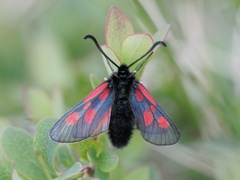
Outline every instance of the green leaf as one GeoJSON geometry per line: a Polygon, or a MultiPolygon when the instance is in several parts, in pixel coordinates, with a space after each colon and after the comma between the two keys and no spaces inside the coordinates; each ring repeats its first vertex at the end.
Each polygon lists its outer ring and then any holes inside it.
{"type": "Polygon", "coordinates": [[[14,164],[16,169],[20,176],[23,176],[27,178],[25,179],[32,179],[36,180],[49,179],[44,172],[33,150],[32,143],[33,145],[33,140],[30,134],[25,131],[21,129],[9,127],[10,128],[7,128],[3,131],[2,136],[0,140],[2,149],[5,154],[11,162],[15,163],[14,164]]]}
{"type": "Polygon", "coordinates": [[[102,152],[109,148],[109,140],[106,134],[101,134],[101,135],[97,137],[96,144],[97,156],[102,152]]]}
{"type": "Polygon", "coordinates": [[[61,180],[69,179],[75,177],[76,175],[80,175],[81,173],[82,167],[81,163],[77,162],[71,167],[71,168],[66,171],[60,179],[61,180]]]}
{"type": "Polygon", "coordinates": [[[87,154],[88,155],[88,159],[90,159],[90,160],[93,164],[97,166],[97,154],[95,149],[91,148],[91,150],[90,148],[87,154]]]}
{"type": "Polygon", "coordinates": [[[56,121],[56,119],[52,118],[46,118],[39,121],[39,122],[36,127],[36,131],[34,139],[34,147],[39,159],[43,165],[45,172],[51,174],[51,177],[55,177],[56,175],[53,164],[54,160],[55,150],[56,152],[57,143],[53,142],[49,137],[49,132],[51,128],[56,121]]]}
{"type": "Polygon", "coordinates": [[[1,163],[0,166],[0,180],[11,180],[11,174],[10,167],[8,165],[1,163]]]}
{"type": "Polygon", "coordinates": [[[99,165],[99,169],[100,169],[104,172],[111,172],[115,167],[116,169],[119,159],[119,158],[114,152],[110,150],[105,150],[107,151],[102,152],[99,156],[97,163],[98,167],[99,165]]]}
{"type": "Polygon", "coordinates": [[[126,180],[131,180],[135,179],[140,180],[150,180],[150,172],[148,167],[141,167],[143,168],[139,168],[133,171],[124,178],[126,180]]]}
{"type": "Polygon", "coordinates": [[[90,161],[88,156],[88,152],[91,148],[95,148],[96,146],[96,142],[92,139],[87,139],[83,141],[82,141],[79,143],[77,143],[73,144],[73,146],[77,151],[80,155],[80,157],[83,158],[81,159],[86,161],[88,162],[90,161]]]}
{"type": "Polygon", "coordinates": [[[66,168],[70,168],[75,162],[73,158],[73,156],[70,148],[68,144],[59,144],[57,151],[57,157],[60,163],[66,167],[66,168]]]}
{"type": "Polygon", "coordinates": [[[119,158],[113,151],[109,150],[104,151],[98,155],[95,149],[90,149],[88,153],[89,157],[89,158],[94,165],[102,171],[105,172],[111,172],[115,167],[116,169],[117,163],[118,165],[119,158]]]}
{"type": "Polygon", "coordinates": [[[95,168],[94,177],[95,177],[102,180],[109,180],[110,178],[110,174],[106,172],[101,171],[98,167],[95,168]]]}
{"type": "MultiPolygon", "coordinates": [[[[124,40],[122,45],[122,49],[123,59],[122,58],[123,63],[130,65],[132,62],[138,59],[148,51],[152,46],[154,42],[150,35],[142,33],[143,34],[135,34],[127,36],[124,40]]],[[[139,61],[139,62],[135,64],[132,66],[131,67],[132,70],[135,70],[138,65],[144,61],[139,61]]],[[[145,58],[143,60],[147,58],[145,56],[145,58]]],[[[150,59],[149,57],[148,62],[150,59]]]]}
{"type": "Polygon", "coordinates": [[[107,16],[106,29],[105,36],[107,45],[112,48],[112,50],[116,53],[117,57],[121,60],[122,58],[121,45],[126,36],[134,33],[134,30],[132,25],[127,16],[119,9],[115,7],[111,7],[109,11],[108,18],[107,16]]]}

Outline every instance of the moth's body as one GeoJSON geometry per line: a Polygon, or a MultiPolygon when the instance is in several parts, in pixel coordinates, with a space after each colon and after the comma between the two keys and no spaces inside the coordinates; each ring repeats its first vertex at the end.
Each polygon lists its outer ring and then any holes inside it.
{"type": "Polygon", "coordinates": [[[119,68],[118,72],[113,74],[109,80],[109,86],[111,89],[112,87],[115,94],[115,98],[112,106],[112,110],[110,119],[109,130],[109,136],[111,140],[113,145],[119,148],[123,147],[127,144],[131,137],[134,125],[134,114],[133,114],[129,100],[130,92],[131,92],[131,88],[133,84],[136,80],[134,76],[130,73],[126,65],[122,64],[119,68]]]}

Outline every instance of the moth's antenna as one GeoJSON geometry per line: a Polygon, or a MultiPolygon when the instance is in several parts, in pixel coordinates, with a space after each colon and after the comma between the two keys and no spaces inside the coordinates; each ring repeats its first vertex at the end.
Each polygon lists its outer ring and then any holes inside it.
{"type": "Polygon", "coordinates": [[[129,79],[131,77],[138,72],[140,68],[144,65],[145,61],[146,63],[147,61],[151,56],[153,53],[152,51],[149,55],[148,53],[148,55],[144,61],[130,74],[129,79]]]}
{"type": "Polygon", "coordinates": [[[95,37],[91,35],[86,35],[84,38],[84,40],[89,39],[91,39],[95,44],[98,49],[104,56],[107,60],[107,62],[109,66],[112,71],[113,73],[114,71],[114,70],[109,62],[109,61],[118,68],[119,68],[119,66],[107,56],[98,43],[95,37]]]}
{"type": "Polygon", "coordinates": [[[164,45],[162,46],[166,47],[168,46],[164,43],[166,42],[160,41],[156,41],[158,42],[155,42],[149,50],[143,55],[128,66],[128,69],[130,67],[142,59],[146,56],[148,55],[148,58],[147,56],[146,60],[143,61],[141,65],[140,63],[140,66],[134,71],[138,71],[143,65],[152,54],[154,52],[152,52],[156,46],[160,45],[164,45]]]}
{"type": "Polygon", "coordinates": [[[140,68],[144,65],[145,61],[146,63],[147,61],[153,53],[152,51],[143,62],[138,66],[136,70],[133,71],[138,72],[140,68]]]}

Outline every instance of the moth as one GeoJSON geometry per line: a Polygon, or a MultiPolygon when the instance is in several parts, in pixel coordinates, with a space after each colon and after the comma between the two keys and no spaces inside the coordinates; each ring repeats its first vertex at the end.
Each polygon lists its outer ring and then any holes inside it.
{"type": "Polygon", "coordinates": [[[124,147],[128,144],[133,132],[135,128],[139,129],[143,138],[150,143],[157,145],[168,145],[175,144],[180,138],[180,133],[176,125],[157,103],[144,86],[136,79],[135,75],[153,53],[153,51],[157,46],[162,45],[166,47],[166,44],[162,41],[156,41],[147,52],[129,65],[123,64],[118,65],[106,55],[99,45],[95,37],[91,35],[87,35],[83,39],[91,39],[95,44],[98,49],[103,55],[112,71],[112,75],[97,87],[83,100],[71,109],[56,122],[51,129],[49,134],[51,139],[56,142],[63,143],[67,143],[76,142],[95,137],[101,133],[108,132],[110,140],[113,146],[120,148],[124,147]],[[141,62],[137,68],[132,72],[128,69],[139,61],[141,62]],[[118,70],[115,72],[112,65],[116,66],[118,70]]]}

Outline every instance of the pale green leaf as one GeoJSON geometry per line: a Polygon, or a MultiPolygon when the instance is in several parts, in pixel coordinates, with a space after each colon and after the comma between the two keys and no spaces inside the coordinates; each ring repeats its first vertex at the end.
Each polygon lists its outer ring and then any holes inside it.
{"type": "Polygon", "coordinates": [[[68,144],[59,144],[57,151],[57,157],[60,163],[66,167],[66,168],[70,168],[75,161],[74,161],[72,153],[70,148],[68,144]]]}
{"type": "Polygon", "coordinates": [[[97,152],[97,156],[102,152],[106,150],[107,148],[108,150],[109,144],[109,140],[107,134],[105,133],[106,134],[102,134],[99,136],[98,137],[96,141],[96,146],[97,146],[96,148],[97,152]]]}
{"type": "Polygon", "coordinates": [[[128,18],[121,10],[116,7],[111,7],[111,9],[109,11],[108,18],[107,16],[106,29],[105,36],[107,45],[112,48],[119,58],[119,59],[123,59],[120,57],[122,57],[121,46],[123,41],[126,36],[134,33],[134,30],[132,25],[128,18]]]}
{"type": "Polygon", "coordinates": [[[64,173],[62,177],[61,176],[60,180],[64,180],[72,178],[77,175],[79,175],[81,173],[82,167],[81,163],[77,162],[72,166],[72,167],[65,172],[64,173]]]}
{"type": "Polygon", "coordinates": [[[49,132],[51,128],[56,121],[56,119],[52,118],[45,118],[38,122],[37,126],[36,127],[36,131],[34,139],[34,145],[33,143],[36,152],[41,159],[44,166],[46,166],[45,169],[53,177],[57,176],[56,175],[53,164],[55,152],[56,151],[57,143],[53,142],[49,137],[49,132]]]}
{"type": "Polygon", "coordinates": [[[110,178],[110,177],[109,173],[101,171],[97,166],[94,173],[94,177],[95,177],[101,180],[109,180],[110,178]]]}
{"type": "Polygon", "coordinates": [[[86,161],[89,161],[88,155],[87,154],[89,150],[89,149],[97,147],[96,146],[96,142],[92,139],[87,139],[83,141],[82,141],[79,143],[74,144],[74,147],[76,147],[75,150],[76,148],[79,153],[81,158],[86,161]]]}
{"type": "MultiPolygon", "coordinates": [[[[122,49],[123,59],[122,58],[123,63],[130,65],[133,62],[138,59],[148,51],[152,46],[154,42],[150,35],[142,33],[143,34],[135,34],[127,36],[124,40],[122,45],[122,49]]],[[[143,62],[146,57],[140,61],[132,66],[131,69],[135,70],[137,66],[143,62]]]]}
{"type": "Polygon", "coordinates": [[[8,165],[1,163],[0,166],[0,180],[11,180],[11,178],[10,167],[8,165]]]}
{"type": "Polygon", "coordinates": [[[99,156],[97,163],[100,169],[104,172],[111,172],[115,167],[116,169],[117,163],[118,165],[119,158],[114,152],[110,150],[105,150],[107,151],[102,152],[99,156]]]}
{"type": "MultiPolygon", "coordinates": [[[[152,47],[153,43],[153,41],[150,35],[146,34],[142,33],[144,34],[137,34],[129,35],[124,41],[122,46],[122,50],[124,58],[124,63],[128,65],[129,65],[141,57],[152,47]]],[[[144,61],[143,67],[141,67],[136,75],[137,78],[140,78],[143,71],[144,67],[151,58],[150,56],[148,59],[147,58],[147,56],[145,57],[130,67],[131,72],[132,71],[136,70],[144,61]],[[147,59],[147,62],[144,62],[146,59],[147,59]]]]}
{"type": "Polygon", "coordinates": [[[96,150],[92,148],[90,149],[89,150],[87,154],[89,160],[95,165],[97,165],[97,161],[99,161],[97,159],[96,150]]]}
{"type": "Polygon", "coordinates": [[[5,154],[11,162],[13,162],[18,173],[21,176],[27,177],[29,179],[40,180],[44,179],[48,179],[42,168],[42,167],[37,158],[33,150],[32,143],[33,145],[33,140],[30,134],[25,131],[21,129],[9,127],[4,130],[1,137],[1,146],[5,154]]]}

